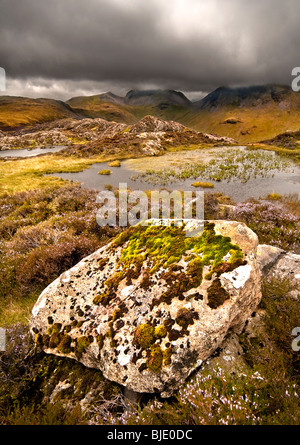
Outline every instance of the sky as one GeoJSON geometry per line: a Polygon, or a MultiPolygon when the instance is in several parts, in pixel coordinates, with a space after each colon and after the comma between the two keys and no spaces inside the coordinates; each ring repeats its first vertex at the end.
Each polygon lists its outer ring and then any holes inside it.
{"type": "Polygon", "coordinates": [[[32,97],[49,97],[64,100],[80,95],[90,95],[110,91],[123,96],[129,89],[174,89],[182,91],[191,99],[196,99],[221,86],[241,86],[274,83],[290,85],[292,80],[291,73],[293,67],[300,66],[300,0],[83,0],[0,0],[0,66],[6,71],[6,91],[2,94],[32,97]]]}

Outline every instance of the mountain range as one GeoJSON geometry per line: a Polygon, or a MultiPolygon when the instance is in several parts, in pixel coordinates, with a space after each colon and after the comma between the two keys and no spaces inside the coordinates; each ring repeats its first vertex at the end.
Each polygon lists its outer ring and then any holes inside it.
{"type": "Polygon", "coordinates": [[[134,124],[148,114],[162,119],[176,121],[198,131],[234,138],[241,143],[255,142],[274,137],[279,134],[288,131],[296,131],[300,129],[300,92],[294,92],[289,86],[273,85],[266,85],[232,88],[224,86],[216,89],[200,100],[192,102],[181,92],[173,90],[131,90],[123,97],[110,92],[97,95],[74,97],[65,102],[51,99],[33,99],[21,97],[5,96],[0,96],[0,131],[16,131],[21,128],[34,126],[38,124],[65,118],[81,119],[86,118],[102,118],[107,120],[130,125],[134,124]]]}

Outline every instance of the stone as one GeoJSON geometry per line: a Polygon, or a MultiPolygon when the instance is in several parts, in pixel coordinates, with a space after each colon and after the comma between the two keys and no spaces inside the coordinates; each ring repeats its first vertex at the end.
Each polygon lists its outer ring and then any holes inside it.
{"type": "Polygon", "coordinates": [[[278,259],[284,252],[285,251],[281,249],[274,246],[262,244],[259,244],[257,250],[257,258],[262,272],[264,272],[272,267],[274,264],[278,259]]]}
{"type": "Polygon", "coordinates": [[[292,252],[288,252],[276,247],[268,245],[258,245],[257,254],[258,263],[261,269],[262,275],[267,279],[277,278],[282,279],[288,279],[291,289],[288,293],[288,295],[299,299],[300,289],[300,255],[292,252]]]}
{"type": "Polygon", "coordinates": [[[36,346],[48,353],[75,359],[88,367],[101,370],[104,377],[126,387],[126,392],[157,393],[164,397],[169,397],[176,391],[189,375],[214,353],[229,333],[239,333],[261,300],[261,275],[256,256],[258,237],[243,223],[231,221],[206,221],[203,234],[197,221],[177,228],[170,223],[157,221],[157,225],[129,227],[110,243],[95,252],[64,273],[46,288],[39,297],[32,311],[30,329],[35,337],[36,346]],[[194,237],[187,237],[185,231],[199,227],[199,233],[194,237]]]}
{"type": "MultiPolygon", "coordinates": [[[[239,338],[237,334],[232,334],[225,339],[220,347],[216,352],[202,367],[211,370],[215,370],[220,368],[227,373],[232,374],[232,375],[247,369],[247,365],[244,359],[244,353],[242,348],[239,342],[239,338]]],[[[202,372],[202,368],[198,372],[202,372]]]]}

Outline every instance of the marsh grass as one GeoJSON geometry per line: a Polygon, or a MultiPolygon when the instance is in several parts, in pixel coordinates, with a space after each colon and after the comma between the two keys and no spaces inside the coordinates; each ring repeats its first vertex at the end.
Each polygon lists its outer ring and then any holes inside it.
{"type": "Polygon", "coordinates": [[[263,150],[258,150],[236,149],[232,148],[224,151],[220,151],[216,153],[214,158],[205,163],[198,162],[186,163],[186,162],[172,168],[166,168],[161,170],[149,169],[139,175],[138,178],[151,183],[160,184],[164,185],[170,182],[192,178],[197,179],[208,179],[216,181],[240,181],[244,184],[253,178],[260,177],[274,176],[277,171],[292,171],[293,167],[293,162],[285,157],[277,156],[276,153],[263,150]]]}
{"type": "Polygon", "coordinates": [[[101,170],[97,173],[100,175],[110,175],[112,173],[111,170],[107,169],[102,169],[104,170],[101,170]]]}

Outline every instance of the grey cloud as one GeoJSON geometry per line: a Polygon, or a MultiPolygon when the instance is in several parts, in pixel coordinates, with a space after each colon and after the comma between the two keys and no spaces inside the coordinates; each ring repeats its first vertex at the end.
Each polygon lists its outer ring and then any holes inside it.
{"type": "Polygon", "coordinates": [[[111,89],[141,86],[150,84],[159,87],[175,88],[187,91],[206,91],[225,84],[234,85],[274,82],[287,84],[291,82],[291,71],[294,66],[299,66],[300,27],[298,21],[300,14],[300,4],[298,0],[255,0],[251,2],[244,0],[187,0],[185,13],[181,21],[186,20],[186,34],[177,32],[185,23],[172,20],[172,13],[176,5],[176,0],[171,0],[167,4],[159,0],[133,0],[121,2],[116,0],[21,0],[0,0],[0,65],[6,69],[8,78],[26,82],[44,78],[50,89],[55,79],[60,82],[83,82],[96,84],[111,85],[111,89]],[[195,18],[197,3],[212,8],[214,13],[204,13],[197,17],[197,26],[189,29],[189,16],[195,18]]]}

